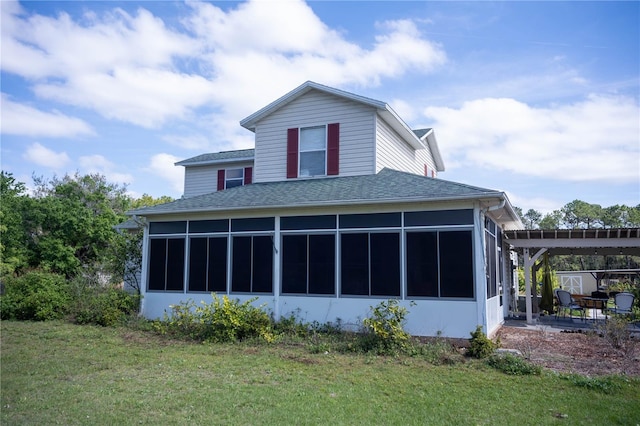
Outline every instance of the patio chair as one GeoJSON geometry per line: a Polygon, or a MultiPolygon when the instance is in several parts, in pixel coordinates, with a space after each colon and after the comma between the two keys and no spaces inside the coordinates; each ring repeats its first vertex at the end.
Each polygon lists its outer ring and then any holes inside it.
{"type": "Polygon", "coordinates": [[[635,297],[632,293],[625,292],[621,292],[616,294],[614,298],[615,303],[615,307],[607,310],[610,312],[616,314],[630,315],[633,320],[633,305],[635,297]]]}
{"type": "Polygon", "coordinates": [[[568,309],[570,317],[572,311],[579,311],[582,320],[585,321],[585,309],[581,306],[575,303],[574,299],[571,297],[571,293],[565,290],[558,289],[556,292],[556,296],[558,301],[558,304],[556,312],[556,320],[558,317],[558,315],[561,310],[563,311],[563,319],[565,316],[568,309]]]}

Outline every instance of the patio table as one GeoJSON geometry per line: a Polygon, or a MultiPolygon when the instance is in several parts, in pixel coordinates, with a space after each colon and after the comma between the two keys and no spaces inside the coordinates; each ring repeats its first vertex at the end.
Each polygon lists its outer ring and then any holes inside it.
{"type": "Polygon", "coordinates": [[[586,309],[590,309],[595,311],[595,319],[597,319],[597,310],[600,309],[605,315],[605,319],[609,315],[606,313],[607,305],[609,299],[606,298],[583,297],[575,301],[581,306],[586,309]]]}

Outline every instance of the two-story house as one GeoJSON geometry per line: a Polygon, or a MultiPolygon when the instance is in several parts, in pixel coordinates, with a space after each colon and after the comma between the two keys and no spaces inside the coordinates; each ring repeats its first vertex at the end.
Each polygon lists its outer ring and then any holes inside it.
{"type": "Polygon", "coordinates": [[[243,127],[255,133],[255,149],[204,154],[175,164],[186,167],[184,197],[178,201],[130,212],[146,219],[143,250],[142,293],[142,314],[149,318],[161,317],[169,306],[189,299],[211,301],[211,291],[243,300],[257,296],[257,304],[266,304],[276,318],[296,313],[302,321],[336,322],[355,327],[379,301],[394,298],[409,309],[407,331],[415,335],[465,337],[480,324],[490,334],[501,324],[508,309],[503,302],[512,280],[508,250],[503,248],[501,230],[522,227],[517,215],[503,192],[437,179],[444,167],[433,129],[413,130],[385,103],[308,81],[240,122],[243,127]]]}

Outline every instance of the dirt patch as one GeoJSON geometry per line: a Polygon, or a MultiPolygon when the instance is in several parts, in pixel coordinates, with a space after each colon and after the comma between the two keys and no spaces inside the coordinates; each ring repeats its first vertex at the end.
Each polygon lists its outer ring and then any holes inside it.
{"type": "Polygon", "coordinates": [[[544,329],[538,330],[532,330],[515,327],[503,326],[496,335],[500,340],[501,348],[518,350],[533,363],[557,372],[574,373],[593,376],[619,374],[640,377],[640,337],[636,335],[624,341],[620,347],[614,347],[608,340],[594,332],[585,333],[577,332],[553,332],[544,329]]]}

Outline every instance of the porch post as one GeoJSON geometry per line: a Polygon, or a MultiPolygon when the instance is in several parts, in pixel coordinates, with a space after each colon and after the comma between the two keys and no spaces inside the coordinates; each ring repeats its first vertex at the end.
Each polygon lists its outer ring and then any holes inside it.
{"type": "Polygon", "coordinates": [[[533,324],[532,306],[531,287],[531,269],[539,257],[547,251],[547,248],[543,248],[538,251],[534,256],[530,257],[529,248],[524,248],[523,252],[524,262],[525,290],[526,314],[526,318],[527,324],[533,324]]]}
{"type": "Polygon", "coordinates": [[[533,324],[532,314],[531,287],[531,261],[528,248],[524,248],[524,266],[525,288],[525,302],[526,320],[527,324],[533,324]]]}

